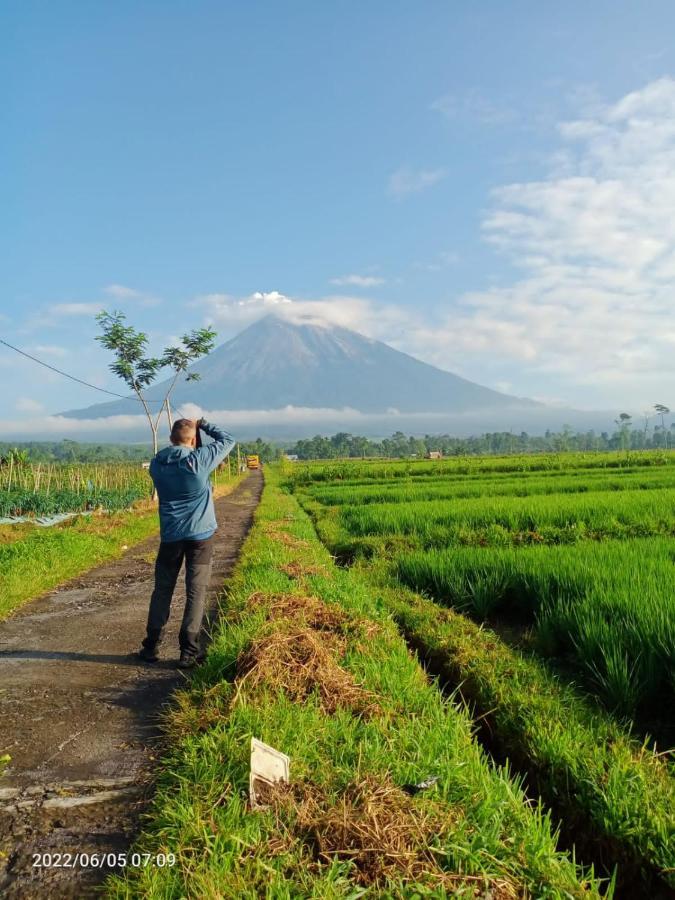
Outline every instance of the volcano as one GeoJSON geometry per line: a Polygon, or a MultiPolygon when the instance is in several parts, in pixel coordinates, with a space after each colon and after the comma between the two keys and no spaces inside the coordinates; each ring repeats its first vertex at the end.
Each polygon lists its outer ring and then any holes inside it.
{"type": "MultiPolygon", "coordinates": [[[[198,382],[179,381],[172,394],[172,406],[177,409],[190,402],[204,410],[277,410],[292,407],[355,411],[373,414],[438,414],[493,413],[542,409],[541,404],[498,392],[421,361],[386,344],[345,328],[306,322],[297,323],[270,314],[253,324],[197,362],[190,370],[200,375],[198,382]]],[[[138,402],[119,400],[61,413],[65,417],[85,419],[138,414],[138,402]]],[[[150,400],[161,400],[170,382],[169,378],[146,391],[150,400]]]]}

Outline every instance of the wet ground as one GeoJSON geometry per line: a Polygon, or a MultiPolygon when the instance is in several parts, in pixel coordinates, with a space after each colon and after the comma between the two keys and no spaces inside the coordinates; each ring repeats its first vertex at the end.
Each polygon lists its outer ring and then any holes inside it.
{"type": "MultiPolygon", "coordinates": [[[[177,638],[185,591],[180,579],[159,664],[143,665],[134,655],[143,636],[153,578],[153,564],[159,538],[153,537],[131,548],[122,558],[94,569],[26,606],[0,625],[0,754],[11,754],[11,764],[0,779],[0,895],[4,898],[86,897],[94,894],[115,854],[125,852],[138,829],[138,818],[151,792],[153,763],[159,747],[159,713],[186,676],[174,668],[178,653],[177,638]],[[105,853],[106,865],[95,867],[105,853]]],[[[250,525],[262,486],[261,473],[253,472],[232,494],[216,501],[217,531],[209,599],[211,611],[224,580],[231,571],[250,525]]]]}

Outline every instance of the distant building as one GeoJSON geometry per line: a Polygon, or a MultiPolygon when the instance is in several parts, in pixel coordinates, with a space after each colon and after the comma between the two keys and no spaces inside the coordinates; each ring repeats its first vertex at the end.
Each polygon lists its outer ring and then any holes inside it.
{"type": "Polygon", "coordinates": [[[286,454],[285,457],[288,461],[295,462],[297,462],[299,458],[297,454],[286,454]]]}
{"type": "Polygon", "coordinates": [[[441,450],[431,450],[427,452],[426,459],[442,459],[443,455],[441,450]]]}

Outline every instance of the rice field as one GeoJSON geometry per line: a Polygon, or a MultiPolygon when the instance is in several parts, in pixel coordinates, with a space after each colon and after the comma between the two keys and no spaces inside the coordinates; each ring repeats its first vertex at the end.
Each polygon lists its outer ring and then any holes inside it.
{"type": "Polygon", "coordinates": [[[27,515],[42,516],[100,508],[118,510],[130,507],[135,501],[149,496],[151,486],[148,472],[136,463],[111,463],[107,464],[42,464],[6,465],[0,466],[0,518],[27,515]]]}
{"type": "MultiPolygon", "coordinates": [[[[148,471],[139,463],[67,464],[28,464],[17,465],[13,463],[0,466],[0,518],[24,516],[49,516],[55,514],[100,509],[115,511],[130,508],[134,502],[150,497],[152,486],[148,471]]],[[[212,477],[215,484],[229,480],[229,472],[222,474],[215,472],[212,477]]]]}
{"type": "MultiPolygon", "coordinates": [[[[569,791],[565,814],[575,821],[586,801],[590,811],[605,776],[581,774],[601,731],[613,730],[660,755],[669,771],[666,792],[672,799],[675,719],[675,453],[618,453],[428,461],[363,461],[285,466],[285,483],[314,521],[319,537],[338,560],[356,570],[377,590],[412,648],[424,658],[429,669],[466,694],[480,720],[491,722],[490,738],[530,777],[535,772],[542,795],[556,807],[569,791]],[[566,722],[576,735],[568,744],[566,722]],[[523,697],[522,682],[528,681],[528,700],[523,697]],[[589,801],[581,799],[590,783],[589,801]]],[[[617,777],[617,796],[609,801],[602,818],[611,840],[628,827],[620,794],[641,775],[628,764],[617,777]]],[[[675,813],[671,808],[659,840],[675,847],[675,813]]]]}
{"type": "Polygon", "coordinates": [[[285,475],[296,486],[328,482],[332,483],[346,481],[353,484],[402,479],[438,478],[453,476],[517,473],[562,473],[582,470],[591,471],[599,470],[623,472],[636,469],[673,466],[673,451],[650,451],[529,454],[520,455],[455,457],[436,460],[392,460],[372,459],[288,464],[285,475]]]}

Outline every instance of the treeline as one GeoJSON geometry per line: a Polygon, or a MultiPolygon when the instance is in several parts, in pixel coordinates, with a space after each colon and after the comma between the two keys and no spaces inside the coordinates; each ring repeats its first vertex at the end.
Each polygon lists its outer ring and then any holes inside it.
{"type": "Polygon", "coordinates": [[[310,439],[300,440],[286,449],[286,453],[296,455],[301,460],[353,457],[423,457],[432,451],[439,451],[445,456],[546,452],[660,449],[675,447],[675,434],[673,430],[659,426],[648,433],[644,430],[619,428],[614,433],[589,431],[577,432],[567,427],[558,432],[546,431],[544,435],[515,434],[503,431],[462,438],[449,435],[426,435],[422,437],[408,436],[399,431],[388,438],[376,440],[341,432],[329,437],[318,435],[310,439]]]}
{"type": "MultiPolygon", "coordinates": [[[[675,423],[669,427],[658,425],[651,430],[631,428],[622,420],[614,432],[575,431],[568,427],[556,432],[547,431],[542,435],[531,435],[527,433],[491,432],[464,438],[445,434],[416,437],[397,431],[390,437],[375,439],[343,432],[328,436],[319,435],[290,444],[258,439],[240,443],[240,454],[257,454],[263,462],[270,462],[280,458],[284,453],[295,455],[301,460],[320,459],[374,457],[399,458],[424,457],[431,451],[439,451],[445,456],[549,452],[657,449],[675,448],[675,423]]],[[[152,453],[150,444],[88,443],[65,439],[57,442],[0,442],[0,460],[15,449],[26,453],[29,462],[139,462],[148,460],[152,453]]]]}

